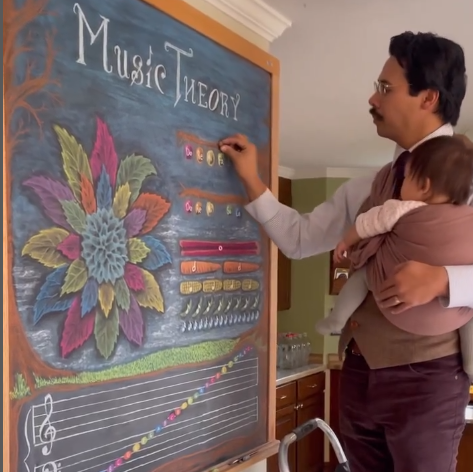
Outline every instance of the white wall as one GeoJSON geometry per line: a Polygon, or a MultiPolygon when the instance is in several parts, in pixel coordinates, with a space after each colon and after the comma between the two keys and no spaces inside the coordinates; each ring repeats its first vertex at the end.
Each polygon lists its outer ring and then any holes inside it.
{"type": "MultiPolygon", "coordinates": [[[[269,52],[269,42],[246,27],[233,19],[209,3],[205,0],[184,0],[189,4],[225,26],[259,47],[269,52]]],[[[248,468],[243,472],[266,472],[267,469],[265,460],[248,468]]]]}

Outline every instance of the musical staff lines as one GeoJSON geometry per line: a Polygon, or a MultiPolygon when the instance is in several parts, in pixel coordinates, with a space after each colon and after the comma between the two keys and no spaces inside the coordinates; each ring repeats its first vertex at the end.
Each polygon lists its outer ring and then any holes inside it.
{"type": "Polygon", "coordinates": [[[66,393],[59,392],[42,398],[42,403],[31,405],[26,418],[25,432],[27,443],[32,445],[32,452],[27,455],[24,462],[27,472],[98,472],[118,470],[126,461],[128,470],[152,471],[161,462],[219,444],[225,437],[250,432],[258,420],[258,361],[257,356],[188,372],[175,372],[161,377],[143,379],[133,384],[133,380],[110,384],[108,389],[104,386],[89,387],[68,398],[66,393]]]}

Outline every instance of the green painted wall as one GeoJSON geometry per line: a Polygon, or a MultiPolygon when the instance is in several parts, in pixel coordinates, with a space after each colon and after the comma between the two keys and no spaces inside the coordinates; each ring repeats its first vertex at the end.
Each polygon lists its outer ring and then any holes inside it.
{"type": "MultiPolygon", "coordinates": [[[[329,278],[330,264],[329,256],[327,254],[326,261],[326,265],[323,272],[326,274],[325,281],[326,281],[324,299],[324,317],[333,306],[337,297],[329,295],[329,288],[330,282],[329,278]]],[[[339,336],[326,336],[324,342],[324,348],[323,350],[324,354],[333,353],[337,353],[338,349],[338,344],[339,336]]],[[[327,179],[326,188],[326,194],[327,198],[330,198],[340,185],[341,185],[349,179],[331,178],[327,179]]]]}
{"type": "MultiPolygon", "coordinates": [[[[324,256],[317,256],[299,260],[292,260],[292,292],[291,309],[278,313],[278,332],[294,331],[308,334],[312,347],[312,352],[322,353],[324,345],[323,338],[314,331],[314,324],[323,308],[324,304],[324,283],[322,275],[324,264],[324,256]]],[[[325,200],[326,190],[326,179],[303,179],[292,181],[292,195],[293,207],[301,213],[308,213],[325,200]]]]}
{"type": "MultiPolygon", "coordinates": [[[[290,310],[278,312],[278,332],[285,332],[290,331],[307,333],[311,342],[313,352],[321,354],[325,351],[325,339],[314,331],[314,325],[317,320],[325,316],[326,311],[332,302],[332,297],[328,296],[329,286],[329,254],[323,254],[305,259],[292,261],[292,300],[290,310]]],[[[334,192],[346,179],[320,178],[316,179],[309,179],[293,180],[292,185],[292,191],[293,207],[301,213],[309,213],[318,205],[331,196],[334,192]]]]}

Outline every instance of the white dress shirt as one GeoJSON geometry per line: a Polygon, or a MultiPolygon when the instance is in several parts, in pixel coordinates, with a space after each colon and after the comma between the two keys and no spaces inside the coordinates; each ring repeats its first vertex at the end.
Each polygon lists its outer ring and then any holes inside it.
{"type": "MultiPolygon", "coordinates": [[[[347,228],[355,222],[356,216],[361,205],[369,195],[372,183],[377,171],[373,171],[370,175],[352,179],[341,185],[331,198],[318,206],[310,213],[302,214],[280,203],[268,189],[258,198],[246,206],[248,213],[263,226],[266,232],[271,239],[288,258],[295,259],[300,259],[327,252],[332,250],[342,238],[347,228]]],[[[467,306],[473,308],[473,266],[460,266],[446,267],[449,278],[449,300],[442,301],[446,307],[458,307],[467,306]]],[[[447,124],[443,126],[412,147],[410,151],[426,140],[438,136],[454,134],[452,126],[447,124]]],[[[405,149],[396,146],[393,163],[405,149]]],[[[473,190],[468,203],[473,206],[473,190]]]]}

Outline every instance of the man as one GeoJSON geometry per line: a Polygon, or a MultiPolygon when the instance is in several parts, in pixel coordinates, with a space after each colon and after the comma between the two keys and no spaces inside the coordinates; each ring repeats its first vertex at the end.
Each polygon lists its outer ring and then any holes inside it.
{"type": "MultiPolygon", "coordinates": [[[[436,267],[410,260],[401,266],[378,294],[370,294],[345,328],[340,340],[340,352],[346,354],[341,377],[341,433],[352,472],[455,472],[456,456],[465,421],[469,382],[462,368],[457,332],[435,337],[415,336],[397,329],[382,316],[377,304],[399,313],[437,298],[447,307],[473,306],[473,266],[436,267]]],[[[452,135],[466,91],[465,61],[462,48],[450,40],[427,33],[414,34],[407,32],[391,38],[388,58],[375,85],[375,94],[369,99],[370,112],[379,135],[397,143],[391,173],[401,166],[399,156],[427,139],[442,135],[452,135]]],[[[341,186],[331,199],[315,208],[310,214],[302,215],[278,202],[258,177],[256,148],[245,137],[238,135],[220,141],[221,150],[230,156],[251,200],[246,209],[265,229],[268,235],[288,257],[298,259],[322,253],[333,249],[368,197],[374,176],[354,179],[341,186]]],[[[402,166],[401,173],[394,178],[403,181],[402,166]]]]}

